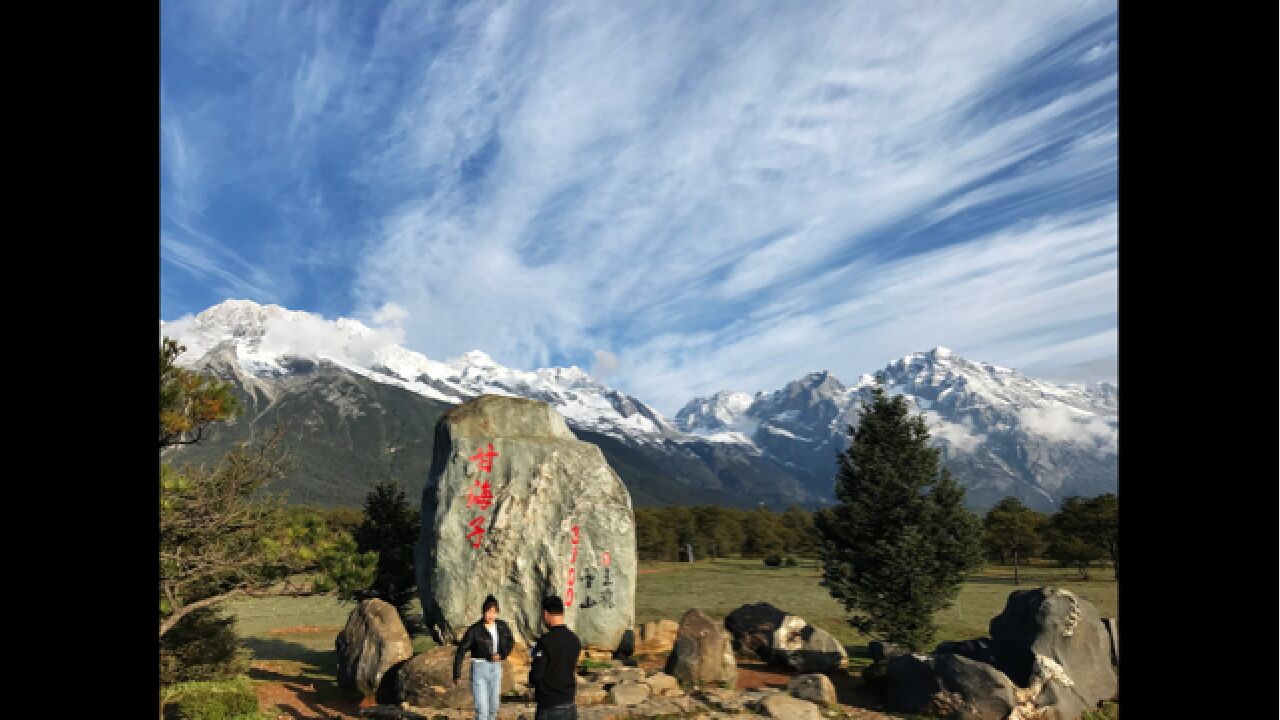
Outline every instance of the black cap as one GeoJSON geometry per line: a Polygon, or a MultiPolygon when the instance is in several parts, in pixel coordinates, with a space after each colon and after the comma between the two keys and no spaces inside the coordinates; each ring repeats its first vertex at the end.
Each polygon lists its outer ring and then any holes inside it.
{"type": "Polygon", "coordinates": [[[544,611],[554,615],[563,615],[565,610],[563,600],[557,595],[550,595],[544,598],[542,606],[544,611]]]}
{"type": "Polygon", "coordinates": [[[487,611],[491,607],[498,611],[499,605],[497,600],[493,594],[488,594],[484,600],[482,606],[482,613],[487,611]]]}

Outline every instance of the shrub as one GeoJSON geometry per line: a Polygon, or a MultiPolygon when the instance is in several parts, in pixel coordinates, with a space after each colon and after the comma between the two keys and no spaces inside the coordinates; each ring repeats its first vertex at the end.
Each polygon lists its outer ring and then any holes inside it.
{"type": "Polygon", "coordinates": [[[251,654],[240,645],[234,629],[235,618],[226,616],[218,608],[201,608],[190,613],[160,639],[160,683],[166,685],[181,682],[226,680],[247,672],[251,654]]]}
{"type": "Polygon", "coordinates": [[[793,555],[788,554],[784,557],[783,562],[784,567],[798,567],[798,559],[793,555]]]}
{"type": "Polygon", "coordinates": [[[782,565],[782,558],[778,555],[772,554],[765,557],[763,561],[766,566],[773,567],[778,567],[782,565]]]}
{"type": "Polygon", "coordinates": [[[177,710],[177,717],[181,720],[257,720],[262,717],[257,698],[251,683],[247,678],[240,677],[229,681],[187,683],[174,688],[177,710]]]}

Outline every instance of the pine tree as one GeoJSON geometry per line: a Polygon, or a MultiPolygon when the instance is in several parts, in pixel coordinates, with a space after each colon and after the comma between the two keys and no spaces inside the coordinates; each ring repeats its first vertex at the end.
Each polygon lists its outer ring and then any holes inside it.
{"type": "Polygon", "coordinates": [[[982,566],[981,529],[978,519],[963,506],[964,491],[944,468],[940,474],[938,451],[928,446],[929,433],[921,416],[912,417],[903,397],[888,398],[880,386],[875,387],[871,402],[864,406],[857,428],[850,426],[851,446],[839,455],[835,491],[840,504],[818,513],[814,522],[821,538],[822,583],[850,614],[850,624],[862,632],[919,650],[929,643],[937,630],[932,617],[955,597],[966,574],[982,566]]]}
{"type": "Polygon", "coordinates": [[[410,605],[416,594],[415,559],[415,547],[420,535],[420,511],[411,507],[401,486],[394,479],[378,484],[367,496],[364,504],[365,520],[353,533],[358,553],[377,552],[378,557],[374,577],[367,594],[380,598],[397,608],[406,625],[411,625],[410,605]]]}

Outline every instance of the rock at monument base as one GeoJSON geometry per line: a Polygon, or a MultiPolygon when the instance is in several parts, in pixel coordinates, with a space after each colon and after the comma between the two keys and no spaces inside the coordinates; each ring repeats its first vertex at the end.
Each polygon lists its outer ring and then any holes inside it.
{"type": "Polygon", "coordinates": [[[778,720],[820,720],[821,714],[817,706],[813,703],[784,694],[778,693],[767,697],[763,702],[763,706],[767,715],[778,720]]]}
{"type": "Polygon", "coordinates": [[[839,668],[848,655],[842,645],[830,634],[808,623],[803,617],[787,615],[772,635],[772,650],[774,661],[784,664],[801,673],[826,672],[839,668]]]}
{"type": "Polygon", "coordinates": [[[676,678],[661,672],[657,672],[652,675],[642,680],[642,682],[650,687],[653,695],[658,696],[680,696],[684,694],[676,678]]]}
{"type": "Polygon", "coordinates": [[[580,682],[577,686],[575,692],[575,703],[579,705],[592,705],[604,703],[609,697],[609,692],[605,690],[602,684],[594,682],[580,682]]]}
{"type": "Polygon", "coordinates": [[[724,626],[732,635],[735,649],[742,653],[756,657],[766,662],[773,661],[773,635],[787,615],[783,611],[767,602],[741,605],[727,615],[724,621],[724,626]]]}
{"type": "Polygon", "coordinates": [[[342,688],[357,691],[367,697],[374,696],[382,685],[385,673],[394,666],[412,656],[412,642],[395,608],[381,599],[362,600],[350,613],[345,627],[335,639],[337,659],[337,681],[342,688]]]}
{"type": "Polygon", "coordinates": [[[651,692],[649,686],[643,683],[626,681],[614,685],[608,693],[614,705],[627,706],[636,705],[648,699],[651,692]]]}
{"type": "Polygon", "coordinates": [[[655,621],[650,621],[640,625],[638,642],[635,650],[637,654],[655,654],[668,653],[672,650],[676,636],[679,630],[679,623],[671,620],[662,619],[655,621]]]}
{"type": "MultiPolygon", "coordinates": [[[[456,687],[452,683],[452,672],[455,647],[443,646],[418,654],[401,665],[396,680],[396,700],[420,707],[451,708],[474,708],[470,687],[472,660],[468,657],[463,661],[460,681],[456,687]]],[[[515,689],[516,685],[510,665],[504,660],[499,694],[505,694],[515,689]]]]}
{"type": "Polygon", "coordinates": [[[433,460],[422,498],[422,532],[415,553],[416,576],[425,620],[439,644],[454,644],[479,616],[483,598],[493,593],[516,640],[529,645],[542,633],[542,598],[557,593],[566,603],[566,620],[584,646],[614,652],[634,619],[634,594],[637,567],[634,518],[630,495],[597,446],[577,440],[560,415],[548,403],[520,398],[484,395],[449,410],[436,424],[433,460]]]}
{"type": "Polygon", "coordinates": [[[629,628],[624,631],[620,642],[612,654],[612,658],[618,660],[624,660],[631,657],[635,651],[635,635],[633,630],[629,628]]]}
{"type": "Polygon", "coordinates": [[[731,685],[736,682],[737,670],[729,634],[701,610],[695,608],[687,611],[680,621],[676,639],[664,671],[681,681],[700,685],[725,683],[731,685]]]}
{"type": "Polygon", "coordinates": [[[817,673],[812,673],[795,676],[788,682],[787,691],[794,697],[824,706],[830,706],[836,704],[836,695],[834,687],[830,679],[825,675],[817,673]]]}
{"type": "Polygon", "coordinates": [[[644,671],[639,668],[624,667],[615,671],[617,682],[640,682],[644,680],[644,671]]]}

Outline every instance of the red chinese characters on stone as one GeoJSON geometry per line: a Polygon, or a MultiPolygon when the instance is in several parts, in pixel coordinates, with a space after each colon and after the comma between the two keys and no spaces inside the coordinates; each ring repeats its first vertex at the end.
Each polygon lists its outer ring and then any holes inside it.
{"type": "Polygon", "coordinates": [[[572,536],[571,540],[572,552],[570,563],[570,567],[568,571],[566,596],[565,599],[566,607],[572,607],[575,589],[576,569],[573,564],[577,561],[578,545],[580,540],[579,533],[579,527],[575,524],[571,530],[572,536]]]}
{"type": "Polygon", "coordinates": [[[492,503],[493,499],[493,495],[490,487],[490,483],[486,481],[482,483],[477,479],[473,486],[480,488],[480,493],[476,494],[474,490],[468,493],[466,507],[478,506],[482,510],[488,510],[492,503]]]}
{"type": "Polygon", "coordinates": [[[472,543],[472,548],[479,548],[481,544],[481,539],[485,532],[483,516],[475,516],[468,524],[472,531],[465,536],[469,539],[476,538],[472,543]]]}
{"type": "Polygon", "coordinates": [[[469,457],[469,459],[477,462],[478,468],[481,472],[488,473],[492,472],[493,462],[493,458],[500,454],[494,451],[492,443],[488,443],[487,449],[483,448],[478,449],[475,455],[469,457]]]}
{"type": "MultiPolygon", "coordinates": [[[[493,502],[493,494],[488,480],[477,477],[473,484],[473,488],[468,494],[466,502],[467,509],[474,506],[483,511],[489,509],[493,502]]],[[[468,458],[477,463],[478,469],[481,473],[491,473],[493,468],[493,458],[499,455],[493,448],[492,443],[488,443],[486,448],[478,448],[476,453],[468,458]]],[[[485,520],[484,515],[478,515],[468,522],[470,531],[466,536],[473,548],[478,549],[481,545],[485,530],[484,524],[485,520]]]]}

